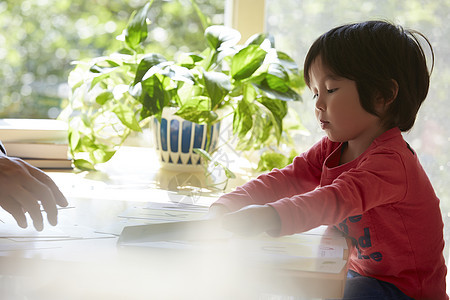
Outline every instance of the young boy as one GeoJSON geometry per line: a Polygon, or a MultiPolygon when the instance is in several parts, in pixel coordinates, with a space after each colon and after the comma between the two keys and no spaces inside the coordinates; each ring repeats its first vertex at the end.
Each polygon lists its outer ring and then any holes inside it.
{"type": "Polygon", "coordinates": [[[428,93],[429,75],[424,52],[417,38],[422,37],[433,51],[427,39],[419,33],[408,31],[384,21],[371,21],[337,27],[324,34],[313,43],[305,59],[304,70],[305,81],[314,94],[316,117],[326,136],[306,152],[295,158],[292,164],[280,170],[275,169],[221,197],[210,209],[212,215],[223,216],[223,227],[240,234],[256,234],[265,231],[273,235],[286,235],[305,231],[321,225],[330,225],[342,231],[353,243],[349,264],[349,273],[343,299],[447,299],[445,283],[446,268],[443,256],[443,224],[437,196],[413,149],[404,140],[400,132],[411,130],[419,108],[428,93]]]}

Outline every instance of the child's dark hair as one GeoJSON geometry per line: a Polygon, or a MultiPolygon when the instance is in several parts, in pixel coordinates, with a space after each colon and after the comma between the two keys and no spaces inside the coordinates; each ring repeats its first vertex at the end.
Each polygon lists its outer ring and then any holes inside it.
{"type": "Polygon", "coordinates": [[[387,102],[393,100],[382,119],[384,125],[388,128],[398,127],[402,131],[407,131],[411,129],[415,121],[417,113],[428,92],[430,75],[434,64],[434,54],[431,44],[424,35],[416,31],[409,31],[385,21],[369,21],[361,23],[350,24],[337,27],[320,36],[312,45],[306,57],[304,65],[304,77],[308,87],[310,83],[310,72],[311,66],[315,59],[320,56],[323,62],[335,75],[350,79],[356,82],[361,104],[364,109],[371,114],[378,115],[375,109],[375,100],[379,95],[387,102]],[[417,38],[422,37],[431,49],[432,63],[430,72],[428,71],[425,53],[417,38]],[[395,81],[398,85],[398,93],[394,100],[395,94],[395,81]]]}

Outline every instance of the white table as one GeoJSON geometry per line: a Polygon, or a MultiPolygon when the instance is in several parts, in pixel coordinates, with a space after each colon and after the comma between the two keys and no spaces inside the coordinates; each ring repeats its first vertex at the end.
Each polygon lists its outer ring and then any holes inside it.
{"type": "Polygon", "coordinates": [[[275,294],[304,295],[308,297],[338,297],[342,294],[346,271],[345,266],[339,274],[301,271],[284,267],[276,261],[272,263],[257,263],[229,251],[229,244],[220,244],[192,250],[174,247],[136,248],[117,248],[117,238],[124,226],[200,217],[211,203],[220,195],[220,191],[211,191],[201,183],[204,179],[202,174],[172,173],[159,170],[152,156],[147,156],[146,148],[138,149],[133,148],[118,154],[116,159],[106,165],[98,173],[48,172],[68,198],[70,207],[59,210],[59,223],[55,228],[45,223],[45,230],[36,236],[32,230],[23,232],[5,212],[0,214],[3,236],[0,240],[0,270],[3,289],[0,294],[0,299],[47,299],[223,299],[257,299],[263,293],[275,294]],[[166,215],[154,216],[156,211],[166,215]],[[172,209],[175,214],[165,214],[172,209]],[[146,215],[150,211],[153,216],[146,215]]]}

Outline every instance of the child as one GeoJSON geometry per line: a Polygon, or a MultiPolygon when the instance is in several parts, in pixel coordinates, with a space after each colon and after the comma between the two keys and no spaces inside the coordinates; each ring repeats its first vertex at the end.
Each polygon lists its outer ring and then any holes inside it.
{"type": "Polygon", "coordinates": [[[401,132],[411,130],[419,107],[426,97],[429,85],[429,75],[424,52],[418,41],[421,36],[433,50],[427,39],[420,33],[406,30],[383,21],[370,21],[337,27],[319,37],[312,45],[305,59],[304,78],[314,95],[316,117],[326,136],[306,152],[294,159],[293,163],[280,170],[275,169],[223,196],[210,207],[210,214],[223,217],[223,226],[229,230],[243,234],[256,234],[264,231],[277,236],[300,233],[321,225],[333,226],[343,232],[352,242],[349,271],[343,299],[447,299],[445,283],[446,269],[443,253],[443,224],[438,199],[426,174],[419,162],[416,153],[402,138],[401,132]]]}

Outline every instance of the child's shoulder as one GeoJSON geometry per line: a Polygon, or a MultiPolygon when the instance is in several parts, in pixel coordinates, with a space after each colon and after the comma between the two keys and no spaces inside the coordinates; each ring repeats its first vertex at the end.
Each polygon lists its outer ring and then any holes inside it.
{"type": "Polygon", "coordinates": [[[398,153],[400,155],[415,155],[415,152],[405,140],[402,135],[400,130],[398,128],[394,128],[387,131],[380,136],[376,139],[374,141],[368,150],[372,152],[398,153]]]}
{"type": "Polygon", "coordinates": [[[374,164],[382,164],[386,168],[391,168],[395,169],[400,168],[405,169],[407,166],[412,164],[417,165],[417,161],[418,159],[416,153],[403,137],[399,129],[397,128],[389,130],[375,140],[372,144],[360,158],[360,164],[370,162],[374,164]]]}

